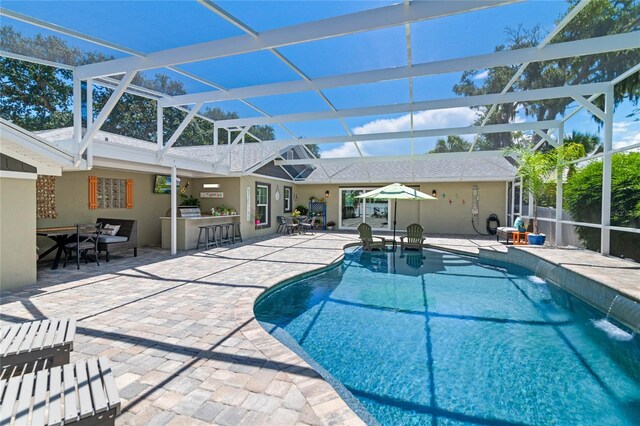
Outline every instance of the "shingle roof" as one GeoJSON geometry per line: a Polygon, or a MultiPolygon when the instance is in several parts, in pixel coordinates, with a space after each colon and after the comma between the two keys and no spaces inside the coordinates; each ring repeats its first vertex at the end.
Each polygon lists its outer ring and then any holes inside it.
{"type": "Polygon", "coordinates": [[[343,162],[329,163],[324,163],[322,167],[316,168],[305,181],[310,183],[315,182],[326,182],[330,179],[327,175],[331,175],[331,181],[345,183],[370,182],[389,182],[400,181],[404,182],[478,180],[511,180],[515,175],[516,169],[506,158],[497,156],[489,157],[472,152],[464,157],[438,154],[431,154],[426,158],[419,158],[413,161],[409,160],[401,161],[394,160],[384,161],[373,161],[365,163],[360,162],[349,165],[343,162]]]}

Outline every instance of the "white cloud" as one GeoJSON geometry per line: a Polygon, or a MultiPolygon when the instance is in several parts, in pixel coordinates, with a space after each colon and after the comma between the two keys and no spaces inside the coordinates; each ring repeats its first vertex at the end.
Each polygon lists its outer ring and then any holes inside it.
{"type": "Polygon", "coordinates": [[[622,122],[614,122],[613,127],[613,146],[615,149],[635,144],[640,143],[640,122],[636,121],[624,121],[622,122]]]}
{"type": "MultiPolygon", "coordinates": [[[[352,143],[346,143],[336,147],[327,150],[323,150],[321,154],[322,158],[331,158],[352,157],[356,157],[360,156],[354,144],[352,143]]],[[[361,150],[364,156],[369,154],[360,143],[361,150]]]]}
{"type": "Polygon", "coordinates": [[[473,78],[475,80],[480,80],[488,78],[489,72],[490,71],[486,70],[485,71],[480,73],[473,78]]]}
{"type": "MultiPolygon", "coordinates": [[[[476,117],[476,112],[470,108],[463,107],[438,110],[422,111],[414,113],[414,130],[454,127],[459,127],[471,125],[476,117]]],[[[386,133],[391,132],[406,131],[410,130],[410,113],[396,118],[375,120],[353,129],[354,134],[386,133]]]]}

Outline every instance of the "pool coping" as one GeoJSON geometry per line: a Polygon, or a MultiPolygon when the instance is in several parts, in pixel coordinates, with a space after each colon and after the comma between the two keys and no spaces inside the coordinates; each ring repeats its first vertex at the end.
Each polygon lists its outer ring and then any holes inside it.
{"type": "MultiPolygon", "coordinates": [[[[560,260],[545,256],[544,248],[530,249],[523,249],[519,247],[508,247],[507,253],[479,248],[478,258],[481,262],[498,265],[502,262],[521,266],[533,271],[535,275],[550,282],[566,291],[606,315],[627,326],[634,332],[640,332],[640,299],[634,294],[627,291],[622,287],[602,281],[579,270],[569,268],[560,260]]],[[[636,268],[633,263],[627,266],[632,270],[636,268]]]]}

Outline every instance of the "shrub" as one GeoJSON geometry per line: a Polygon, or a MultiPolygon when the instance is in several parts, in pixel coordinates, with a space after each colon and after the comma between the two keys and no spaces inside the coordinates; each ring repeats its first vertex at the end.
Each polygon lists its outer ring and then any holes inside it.
{"type": "MultiPolygon", "coordinates": [[[[640,153],[614,154],[612,158],[612,178],[611,225],[640,228],[640,153]]],[[[564,205],[575,221],[591,223],[600,223],[602,196],[602,161],[597,161],[576,170],[569,178],[564,188],[564,205]]],[[[640,261],[640,234],[626,232],[612,232],[610,251],[612,255],[628,257],[640,261]]],[[[595,228],[576,226],[576,231],[587,248],[596,251],[600,249],[600,230],[595,228]]]]}

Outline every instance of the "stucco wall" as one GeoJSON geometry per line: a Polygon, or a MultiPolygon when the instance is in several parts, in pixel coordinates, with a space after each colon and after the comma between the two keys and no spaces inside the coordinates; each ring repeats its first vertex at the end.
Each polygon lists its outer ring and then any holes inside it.
{"type": "Polygon", "coordinates": [[[35,180],[6,178],[0,178],[0,233],[1,237],[0,242],[0,291],[36,283],[36,197],[35,180]]]}
{"type": "MultiPolygon", "coordinates": [[[[67,172],[56,178],[56,208],[59,215],[54,219],[38,219],[37,223],[38,227],[61,226],[93,222],[99,217],[109,218],[134,219],[138,220],[138,242],[140,246],[161,246],[161,229],[159,217],[163,216],[170,207],[170,196],[166,194],[153,194],[153,187],[155,174],[147,174],[116,170],[95,168],[90,171],[67,172]],[[88,176],[129,179],[133,180],[134,205],[132,209],[101,209],[89,210],[88,205],[88,176]]],[[[39,247],[51,246],[52,242],[46,238],[38,237],[39,247]]]]}
{"type": "MultiPolygon", "coordinates": [[[[284,214],[284,186],[294,186],[293,184],[284,181],[254,176],[246,176],[241,178],[241,182],[239,191],[240,193],[241,219],[241,229],[244,237],[247,238],[275,233],[278,226],[276,220],[276,216],[284,214]],[[255,211],[254,205],[255,203],[255,182],[267,183],[271,185],[271,202],[270,227],[262,227],[256,230],[255,222],[253,218],[255,211]],[[246,213],[247,201],[247,187],[250,187],[251,197],[251,221],[247,221],[246,213]],[[275,201],[275,193],[278,188],[281,196],[280,200],[275,201]]],[[[293,192],[297,190],[294,187],[293,192]]]]}
{"type": "MultiPolygon", "coordinates": [[[[438,192],[438,201],[398,201],[397,216],[397,229],[403,229],[412,223],[417,222],[424,226],[426,233],[476,234],[471,224],[472,190],[474,185],[478,185],[479,213],[479,222],[476,220],[476,226],[480,232],[486,232],[485,227],[486,218],[492,213],[497,214],[502,224],[505,223],[504,211],[506,190],[504,182],[438,182],[434,183],[409,184],[430,195],[434,189],[438,192]]],[[[326,199],[327,205],[327,219],[339,223],[339,206],[340,188],[361,188],[374,189],[385,185],[379,184],[362,183],[364,184],[332,185],[297,185],[295,191],[298,195],[298,200],[293,202],[295,207],[300,204],[307,206],[312,195],[318,198],[323,197],[328,189],[331,195],[326,199]]],[[[390,212],[390,224],[393,216],[393,201],[390,212]]]]}

